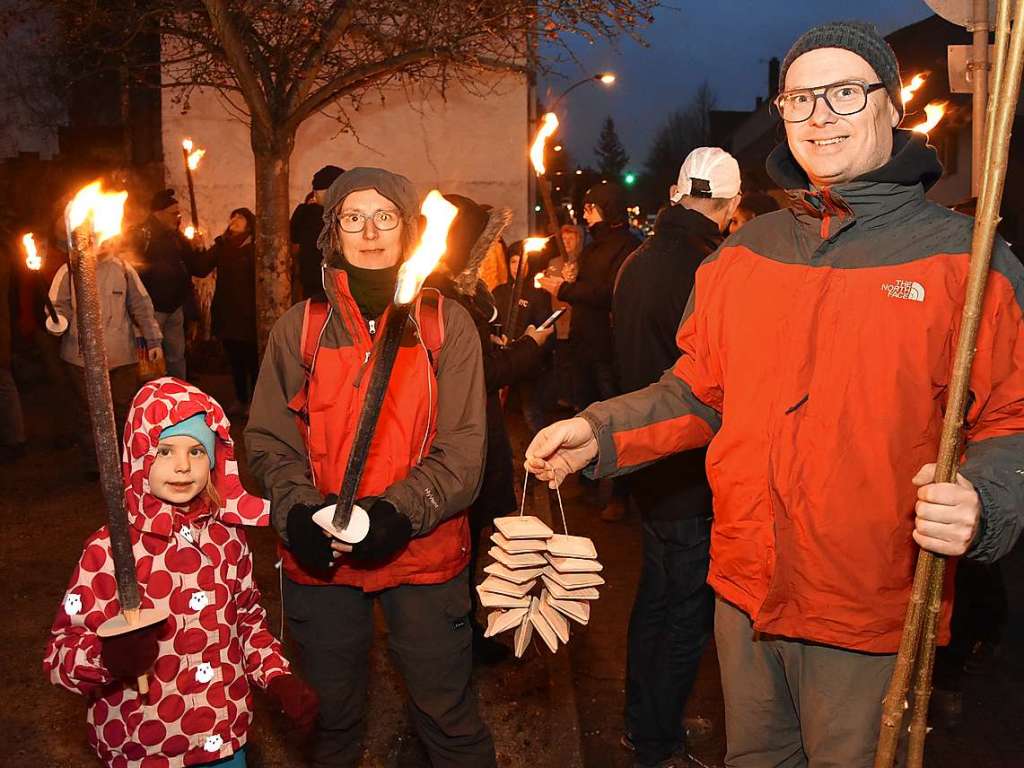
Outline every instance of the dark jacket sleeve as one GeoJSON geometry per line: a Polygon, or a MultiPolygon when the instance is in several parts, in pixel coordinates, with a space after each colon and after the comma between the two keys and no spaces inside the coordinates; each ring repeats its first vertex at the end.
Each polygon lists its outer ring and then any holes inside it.
{"type": "Polygon", "coordinates": [[[382,495],[411,520],[414,535],[419,536],[429,533],[439,524],[468,508],[478,494],[482,478],[487,444],[486,405],[484,386],[484,368],[477,330],[468,312],[454,301],[446,301],[443,305],[445,328],[444,342],[438,357],[438,411],[435,436],[427,455],[400,481],[390,486],[382,495]]]}
{"type": "Polygon", "coordinates": [[[262,484],[271,501],[272,521],[279,534],[286,541],[286,525],[288,512],[297,504],[320,504],[324,498],[313,483],[305,447],[294,414],[287,405],[304,384],[304,375],[301,361],[300,340],[305,304],[300,302],[286,312],[275,324],[270,335],[254,391],[249,418],[244,434],[249,466],[255,476],[262,484]]]}
{"type": "Polygon", "coordinates": [[[203,251],[194,250],[189,258],[189,266],[190,274],[195,277],[203,278],[209,275],[212,271],[218,267],[221,258],[226,247],[221,236],[217,236],[212,246],[203,251]]]}
{"type": "Polygon", "coordinates": [[[543,367],[544,351],[531,337],[524,336],[502,348],[488,341],[484,363],[487,394],[493,394],[503,387],[513,385],[536,374],[543,367]]]}

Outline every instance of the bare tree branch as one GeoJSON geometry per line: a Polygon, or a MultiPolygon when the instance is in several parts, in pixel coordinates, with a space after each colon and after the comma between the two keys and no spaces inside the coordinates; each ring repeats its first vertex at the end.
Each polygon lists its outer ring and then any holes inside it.
{"type": "Polygon", "coordinates": [[[263,92],[250,64],[245,47],[229,15],[226,0],[202,0],[209,14],[210,22],[222,44],[226,58],[232,69],[249,106],[253,119],[258,120],[263,128],[269,132],[273,130],[273,119],[266,96],[263,92]]]}

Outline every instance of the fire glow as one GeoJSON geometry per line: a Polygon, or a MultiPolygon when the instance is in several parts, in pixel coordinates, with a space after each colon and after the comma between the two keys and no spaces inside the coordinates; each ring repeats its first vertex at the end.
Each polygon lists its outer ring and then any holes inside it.
{"type": "Polygon", "coordinates": [[[126,191],[111,193],[101,191],[101,182],[97,181],[82,188],[68,205],[65,215],[69,234],[80,227],[88,221],[95,236],[95,245],[99,245],[108,239],[119,234],[123,217],[124,205],[128,195],[126,191]]]}
{"type": "Polygon", "coordinates": [[[543,175],[545,171],[544,156],[546,141],[553,134],[559,125],[556,114],[549,112],[542,117],[543,122],[539,130],[536,138],[530,150],[530,156],[533,167],[538,175],[543,175]]]}
{"type": "Polygon", "coordinates": [[[24,235],[21,240],[23,246],[26,254],[25,264],[28,269],[34,271],[41,269],[42,264],[42,260],[38,253],[33,233],[29,232],[24,235]]]}
{"type": "Polygon", "coordinates": [[[201,149],[193,149],[194,145],[190,138],[187,138],[182,141],[182,146],[187,156],[187,163],[189,170],[196,170],[200,161],[205,154],[205,150],[201,149]]]}
{"type": "Polygon", "coordinates": [[[450,226],[459,209],[450,203],[436,190],[431,190],[422,203],[421,213],[427,220],[419,242],[413,253],[402,265],[400,269],[393,303],[400,305],[408,305],[414,300],[427,276],[434,270],[447,248],[447,237],[450,226]]]}
{"type": "Polygon", "coordinates": [[[926,72],[914,75],[909,84],[901,89],[901,101],[905,107],[914,97],[915,92],[923,85],[929,73],[926,72]]]}
{"type": "Polygon", "coordinates": [[[911,130],[918,133],[926,134],[935,128],[942,119],[946,110],[947,102],[931,102],[924,107],[926,119],[917,125],[913,126],[911,130]]]}
{"type": "Polygon", "coordinates": [[[195,237],[196,231],[194,225],[187,225],[184,229],[184,234],[187,239],[191,240],[195,237]]]}

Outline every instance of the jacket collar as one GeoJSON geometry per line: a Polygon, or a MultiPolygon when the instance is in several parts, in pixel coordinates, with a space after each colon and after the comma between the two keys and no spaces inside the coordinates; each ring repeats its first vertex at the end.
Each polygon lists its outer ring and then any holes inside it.
{"type": "Polygon", "coordinates": [[[926,137],[904,130],[895,130],[893,152],[888,163],[849,182],[820,190],[811,189],[806,175],[796,162],[786,142],[781,143],[770,154],[766,162],[768,173],[787,193],[794,202],[793,209],[797,218],[823,219],[831,216],[850,223],[854,218],[864,226],[882,226],[894,213],[923,205],[925,192],[941,177],[942,169],[934,149],[926,144],[926,137]]]}

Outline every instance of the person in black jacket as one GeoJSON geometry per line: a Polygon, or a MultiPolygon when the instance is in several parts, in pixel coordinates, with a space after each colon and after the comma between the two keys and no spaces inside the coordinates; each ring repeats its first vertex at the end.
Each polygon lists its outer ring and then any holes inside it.
{"type": "MultiPolygon", "coordinates": [[[[446,252],[441,267],[427,279],[426,285],[437,289],[447,298],[458,302],[469,311],[476,324],[483,352],[485,386],[487,397],[487,445],[484,474],[479,495],[469,511],[472,554],[469,573],[475,573],[481,534],[497,517],[513,514],[516,509],[512,450],[499,397],[499,390],[529,376],[542,365],[546,343],[555,329],[539,331],[530,324],[521,337],[501,344],[492,335],[492,324],[498,320],[499,309],[483,281],[478,278],[479,267],[492,243],[496,241],[511,219],[511,211],[503,208],[485,209],[470,198],[446,193],[445,198],[459,209],[448,235],[446,252]]],[[[496,662],[508,654],[507,647],[491,639],[483,639],[483,628],[475,621],[477,598],[475,588],[471,592],[475,656],[483,662],[496,662]]]]}
{"type": "Polygon", "coordinates": [[[150,203],[151,215],[133,232],[139,260],[137,271],[152,302],[158,324],[163,335],[163,349],[168,375],[186,379],[185,340],[185,305],[192,300],[193,292],[191,277],[196,274],[197,260],[205,246],[202,235],[197,232],[191,242],[180,231],[181,218],[180,206],[172,189],[165,189],[155,194],[150,203]]]}
{"type": "MultiPolygon", "coordinates": [[[[536,368],[520,381],[518,392],[522,407],[523,416],[532,435],[547,425],[547,407],[551,370],[552,344],[545,346],[545,355],[536,368]]],[[[539,262],[531,261],[526,268],[519,299],[515,328],[503,329],[509,340],[521,339],[530,327],[539,327],[552,314],[552,297],[545,291],[534,286],[534,278],[541,271],[539,262]]],[[[523,253],[523,241],[517,241],[508,248],[508,261],[509,281],[495,287],[493,294],[502,322],[507,318],[515,280],[523,253]]]]}
{"type": "Polygon", "coordinates": [[[197,276],[204,277],[216,268],[217,272],[216,285],[211,307],[213,335],[222,343],[231,368],[237,405],[229,410],[229,415],[234,417],[246,415],[259,369],[255,292],[255,263],[254,242],[256,221],[253,213],[247,208],[238,208],[231,212],[226,230],[203,255],[197,276]]]}
{"type": "Polygon", "coordinates": [[[292,215],[290,222],[290,239],[291,253],[297,267],[298,279],[297,291],[293,291],[296,300],[305,299],[323,291],[321,265],[322,256],[317,242],[323,228],[323,201],[325,193],[334,181],[344,173],[344,169],[333,165],[327,165],[318,170],[312,177],[312,190],[304,202],[298,205],[292,215]]]}
{"type": "MultiPolygon", "coordinates": [[[[630,475],[629,492],[643,519],[643,569],[630,620],[627,649],[626,744],[636,748],[636,765],[658,765],[684,746],[683,713],[713,621],[714,594],[706,584],[713,500],[704,469],[705,452],[702,448],[670,457],[630,475]]],[[[614,290],[613,321],[617,380],[623,393],[639,390],[657,381],[679,356],[675,338],[700,263],[718,247],[740,200],[740,171],[733,157],[719,148],[699,148],[690,153],[681,167],[678,183],[670,188],[670,204],[658,212],[653,235],[624,261],[614,290]]]]}

